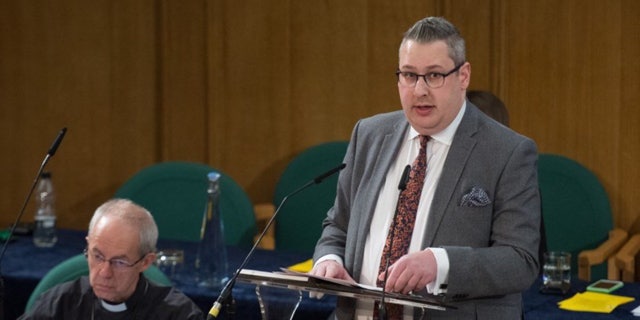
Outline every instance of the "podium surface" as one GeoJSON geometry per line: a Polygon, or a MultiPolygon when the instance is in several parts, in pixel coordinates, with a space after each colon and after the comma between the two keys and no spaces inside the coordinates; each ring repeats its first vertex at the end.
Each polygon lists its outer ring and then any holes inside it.
{"type": "MultiPolygon", "coordinates": [[[[246,269],[241,271],[237,279],[242,282],[250,283],[261,286],[277,287],[307,292],[318,292],[331,295],[360,299],[367,299],[376,301],[380,301],[382,297],[382,292],[381,288],[375,288],[358,284],[354,284],[339,280],[313,276],[306,274],[286,272],[268,272],[246,269]]],[[[409,295],[386,292],[384,298],[386,303],[391,303],[420,308],[424,308],[440,310],[445,310],[448,308],[455,308],[444,303],[441,298],[433,296],[409,295]]]]}

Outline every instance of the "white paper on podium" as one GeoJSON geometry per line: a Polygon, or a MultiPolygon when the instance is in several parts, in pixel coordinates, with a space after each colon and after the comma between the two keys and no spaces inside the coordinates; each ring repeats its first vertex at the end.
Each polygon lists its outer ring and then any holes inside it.
{"type": "Polygon", "coordinates": [[[321,280],[346,286],[356,287],[365,289],[369,290],[382,292],[382,288],[380,287],[373,286],[352,282],[344,280],[324,277],[290,270],[285,268],[281,268],[281,270],[284,274],[288,274],[296,276],[302,276],[321,280]]]}

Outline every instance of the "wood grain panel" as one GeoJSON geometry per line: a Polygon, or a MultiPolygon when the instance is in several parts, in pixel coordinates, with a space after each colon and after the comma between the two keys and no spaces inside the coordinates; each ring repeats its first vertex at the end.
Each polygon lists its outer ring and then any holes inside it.
{"type": "MultiPolygon", "coordinates": [[[[153,16],[143,12],[152,2],[141,2],[123,8],[119,3],[107,1],[84,2],[80,1],[45,2],[39,1],[3,1],[0,8],[0,19],[4,25],[0,31],[0,54],[3,58],[0,67],[0,84],[2,116],[0,120],[3,130],[12,130],[11,139],[1,141],[7,156],[0,157],[0,166],[5,168],[0,189],[0,202],[5,211],[2,215],[2,224],[7,225],[15,218],[38,166],[60,128],[67,127],[68,133],[56,155],[49,163],[58,192],[59,226],[84,229],[95,207],[111,195],[119,183],[141,163],[151,161],[155,125],[153,108],[154,98],[154,79],[153,16]]],[[[32,202],[27,209],[23,221],[32,221],[35,208],[32,202]]]]}
{"type": "MultiPolygon", "coordinates": [[[[54,3],[27,0],[0,2],[0,129],[0,145],[7,155],[0,158],[0,167],[5,168],[0,187],[0,225],[12,222],[43,155],[61,126],[69,127],[68,135],[49,167],[60,190],[60,226],[84,229],[93,208],[110,196],[125,179],[146,165],[163,160],[203,161],[235,177],[255,202],[269,201],[277,178],[289,160],[304,148],[328,140],[347,139],[357,119],[400,108],[394,76],[401,34],[421,17],[441,14],[456,24],[467,39],[468,59],[472,64],[472,88],[490,90],[502,97],[510,111],[512,128],[536,140],[541,151],[563,154],[579,161],[596,173],[609,193],[618,226],[640,230],[634,200],[639,191],[640,111],[632,106],[639,99],[640,49],[639,2],[634,0],[542,0],[318,1],[260,0],[232,1],[97,1],[61,0],[54,3]]],[[[34,209],[30,206],[25,220],[30,220],[34,209]]]]}
{"type": "MultiPolygon", "coordinates": [[[[622,148],[638,149],[638,139],[622,146],[622,128],[633,128],[638,118],[638,111],[632,111],[629,117],[622,109],[622,73],[623,67],[621,58],[623,28],[621,14],[625,9],[620,1],[595,1],[563,1],[507,2],[508,58],[506,78],[512,80],[506,84],[509,99],[506,103],[512,111],[513,127],[537,140],[541,152],[562,154],[578,161],[593,171],[600,179],[611,198],[615,221],[622,226],[628,226],[623,217],[627,214],[623,212],[616,195],[626,193],[618,185],[618,181],[626,176],[621,169],[634,164],[619,162],[622,148]]],[[[635,34],[630,30],[624,30],[624,33],[635,34]]]]}
{"type": "Polygon", "coordinates": [[[619,149],[606,165],[616,171],[612,189],[609,193],[616,212],[618,226],[623,226],[635,233],[640,233],[640,210],[637,204],[637,196],[640,192],[640,140],[640,109],[636,106],[640,98],[640,40],[640,22],[638,18],[640,11],[640,2],[633,0],[625,0],[620,7],[620,43],[615,47],[611,49],[611,54],[619,56],[621,61],[621,72],[620,105],[615,108],[620,125],[616,144],[619,149]]]}
{"type": "Polygon", "coordinates": [[[358,103],[359,108],[354,111],[350,130],[359,118],[370,116],[377,113],[393,111],[401,109],[397,86],[397,79],[394,73],[398,67],[398,51],[403,35],[414,23],[423,18],[432,15],[441,15],[440,1],[410,1],[404,0],[392,2],[378,1],[368,2],[367,34],[366,51],[367,63],[366,68],[360,76],[367,87],[366,96],[363,100],[366,104],[358,103]]]}
{"type": "Polygon", "coordinates": [[[479,1],[469,0],[460,1],[456,0],[454,1],[445,1],[443,8],[443,16],[453,23],[459,30],[465,40],[467,51],[467,60],[471,65],[472,74],[470,88],[478,90],[487,90],[499,95],[498,89],[493,86],[492,79],[497,78],[492,73],[492,67],[499,63],[500,44],[493,29],[494,25],[493,21],[498,19],[493,10],[493,0],[483,0],[479,1]]]}
{"type": "Polygon", "coordinates": [[[427,11],[424,3],[402,1],[392,5],[381,2],[358,1],[345,3],[341,1],[264,3],[250,2],[226,2],[211,13],[216,19],[211,19],[214,62],[210,68],[212,102],[210,119],[217,124],[212,128],[214,149],[210,150],[214,165],[229,173],[243,184],[255,202],[270,201],[278,177],[290,159],[305,148],[324,141],[348,139],[354,124],[359,118],[399,108],[393,72],[397,66],[397,49],[402,32],[427,11]],[[228,122],[216,120],[216,114],[228,122]]]}
{"type": "Polygon", "coordinates": [[[206,5],[205,1],[177,1],[160,1],[159,6],[160,43],[157,48],[160,56],[158,93],[160,97],[160,107],[161,123],[159,123],[161,135],[159,143],[161,151],[161,160],[178,160],[202,162],[207,162],[207,149],[209,144],[206,133],[209,127],[207,116],[207,70],[206,5]]]}
{"type": "Polygon", "coordinates": [[[295,135],[290,130],[295,121],[290,100],[291,56],[290,38],[291,16],[290,6],[287,1],[267,2],[253,0],[244,2],[225,1],[211,10],[209,47],[213,60],[208,70],[211,81],[210,90],[209,120],[213,125],[209,133],[212,142],[209,151],[212,165],[229,174],[248,190],[255,202],[270,201],[273,182],[279,173],[268,168],[283,168],[286,162],[281,160],[288,154],[295,135]]]}

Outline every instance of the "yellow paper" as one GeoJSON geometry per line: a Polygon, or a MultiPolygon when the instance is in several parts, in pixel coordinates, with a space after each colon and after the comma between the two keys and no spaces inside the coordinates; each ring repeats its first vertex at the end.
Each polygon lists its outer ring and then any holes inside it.
{"type": "Polygon", "coordinates": [[[311,271],[311,270],[313,266],[313,260],[311,259],[299,263],[288,267],[289,270],[306,273],[307,272],[311,271]]]}
{"type": "Polygon", "coordinates": [[[633,301],[635,298],[587,291],[583,293],[578,293],[572,297],[558,303],[560,308],[563,309],[573,311],[580,311],[604,313],[610,313],[619,305],[633,301]]]}

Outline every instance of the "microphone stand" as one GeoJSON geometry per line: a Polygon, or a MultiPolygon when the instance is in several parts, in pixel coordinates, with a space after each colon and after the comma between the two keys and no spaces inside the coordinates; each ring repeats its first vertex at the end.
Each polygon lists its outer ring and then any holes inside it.
{"type": "MultiPolygon", "coordinates": [[[[385,276],[383,281],[382,286],[381,300],[379,304],[378,311],[379,319],[383,320],[387,320],[386,305],[386,291],[385,289],[388,277],[388,271],[389,267],[390,255],[391,250],[389,250],[386,255],[385,276]]],[[[411,166],[407,165],[404,169],[398,186],[399,192],[399,196],[406,188],[409,176],[411,170],[411,166]]],[[[392,220],[392,224],[390,229],[390,233],[391,245],[392,247],[395,234],[395,224],[396,217],[398,213],[398,208],[399,200],[398,198],[398,203],[392,220]]]]}
{"type": "MultiPolygon", "coordinates": [[[[14,224],[11,227],[7,238],[0,252],[0,265],[5,252],[10,241],[15,232],[15,230],[21,219],[24,213],[25,209],[45,167],[51,157],[53,157],[65,134],[67,129],[63,127],[60,131],[42,162],[38,170],[35,178],[19,212],[14,224]]],[[[4,320],[4,281],[2,277],[1,268],[0,266],[0,320],[4,320]]]]}
{"type": "Polygon", "coordinates": [[[308,182],[284,197],[264,228],[262,232],[239,267],[233,275],[228,281],[210,310],[207,317],[209,320],[217,318],[224,302],[227,306],[227,301],[231,295],[232,289],[242,269],[244,269],[249,260],[252,256],[256,248],[259,244],[272,224],[280,210],[288,199],[312,185],[321,183],[323,180],[345,168],[346,164],[343,163],[338,166],[309,181],[308,182]]]}

